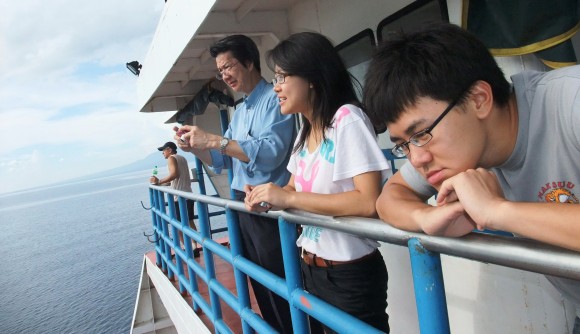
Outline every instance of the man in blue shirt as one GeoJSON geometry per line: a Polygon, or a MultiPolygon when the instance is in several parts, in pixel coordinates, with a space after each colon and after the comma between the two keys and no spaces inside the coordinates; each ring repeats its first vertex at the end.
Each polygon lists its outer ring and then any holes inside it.
{"type": "MultiPolygon", "coordinates": [[[[215,173],[221,173],[223,168],[233,168],[233,180],[231,186],[235,193],[235,199],[243,201],[245,197],[244,186],[271,182],[281,186],[286,185],[291,174],[286,170],[296,133],[294,115],[281,115],[278,99],[271,84],[266,82],[261,75],[259,52],[254,42],[245,35],[233,35],[220,40],[210,48],[210,53],[215,59],[220,78],[234,91],[245,93],[243,100],[236,109],[228,129],[223,136],[209,133],[196,126],[184,126],[180,130],[187,132],[184,136],[185,143],[178,140],[179,145],[182,150],[191,152],[214,169],[215,173]]],[[[244,255],[254,262],[281,277],[285,278],[277,220],[238,212],[240,225],[244,255]]],[[[288,303],[282,298],[265,288],[256,281],[250,280],[263,318],[277,330],[283,333],[293,333],[288,303]]]]}

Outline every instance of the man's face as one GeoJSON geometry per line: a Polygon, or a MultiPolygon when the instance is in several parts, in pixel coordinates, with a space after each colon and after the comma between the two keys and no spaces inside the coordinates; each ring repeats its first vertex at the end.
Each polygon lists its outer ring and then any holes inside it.
{"type": "MultiPolygon", "coordinates": [[[[407,157],[415,169],[423,175],[432,186],[438,189],[443,181],[455,175],[468,169],[477,168],[485,150],[485,135],[482,123],[468,110],[469,106],[468,101],[461,106],[455,106],[431,131],[432,139],[421,148],[409,143],[409,153],[407,157]]],[[[449,106],[447,102],[434,100],[430,98],[420,98],[415,105],[406,108],[397,121],[387,125],[391,139],[396,145],[407,141],[414,134],[430,127],[437,118],[449,106]]]]}
{"type": "Polygon", "coordinates": [[[219,72],[221,73],[223,81],[233,90],[237,92],[243,92],[247,94],[251,93],[246,90],[247,82],[249,74],[251,67],[247,68],[232,55],[231,50],[217,55],[216,60],[216,65],[219,72]]]}
{"type": "Polygon", "coordinates": [[[171,148],[168,147],[164,149],[163,148],[162,153],[165,159],[169,159],[168,158],[171,154],[172,153],[171,148]]]}

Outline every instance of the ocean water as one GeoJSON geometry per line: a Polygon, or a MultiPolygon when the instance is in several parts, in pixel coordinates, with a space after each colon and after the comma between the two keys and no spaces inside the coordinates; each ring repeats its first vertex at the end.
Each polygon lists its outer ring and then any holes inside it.
{"type": "Polygon", "coordinates": [[[150,170],[85,181],[64,184],[4,195],[0,195],[0,229],[2,237],[0,243],[0,333],[128,333],[131,325],[144,253],[155,248],[142,234],[152,232],[150,211],[143,210],[140,201],[149,207],[148,180],[150,170]]]}

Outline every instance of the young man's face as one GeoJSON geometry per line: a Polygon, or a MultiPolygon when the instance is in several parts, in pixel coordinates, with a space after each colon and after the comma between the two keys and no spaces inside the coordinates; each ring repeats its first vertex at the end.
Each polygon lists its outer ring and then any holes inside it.
{"type": "Polygon", "coordinates": [[[247,82],[249,75],[250,68],[247,68],[232,55],[231,50],[217,55],[216,60],[216,65],[218,70],[222,76],[222,80],[233,90],[237,92],[242,92],[247,94],[252,93],[246,91],[247,82]]]}
{"type": "MultiPolygon", "coordinates": [[[[482,123],[468,109],[470,104],[466,102],[461,106],[454,106],[431,131],[432,139],[421,148],[409,143],[409,152],[407,157],[415,169],[423,175],[432,186],[438,189],[442,182],[448,178],[468,169],[476,168],[484,153],[485,147],[485,135],[482,123]]],[[[420,98],[415,105],[406,109],[396,121],[387,125],[391,140],[396,144],[404,143],[414,134],[430,127],[448,106],[447,102],[434,100],[430,98],[420,98]]]]}

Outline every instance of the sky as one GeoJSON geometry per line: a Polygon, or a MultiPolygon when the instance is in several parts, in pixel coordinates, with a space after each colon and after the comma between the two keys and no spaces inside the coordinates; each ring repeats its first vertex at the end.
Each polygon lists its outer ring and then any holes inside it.
{"type": "Polygon", "coordinates": [[[163,0],[102,0],[98,1],[44,0],[10,1],[0,0],[0,103],[0,194],[44,185],[97,172],[131,163],[155,152],[156,148],[172,138],[171,125],[163,123],[174,113],[140,113],[137,101],[137,77],[127,70],[126,63],[135,59],[143,63],[165,4],[163,0]]]}

